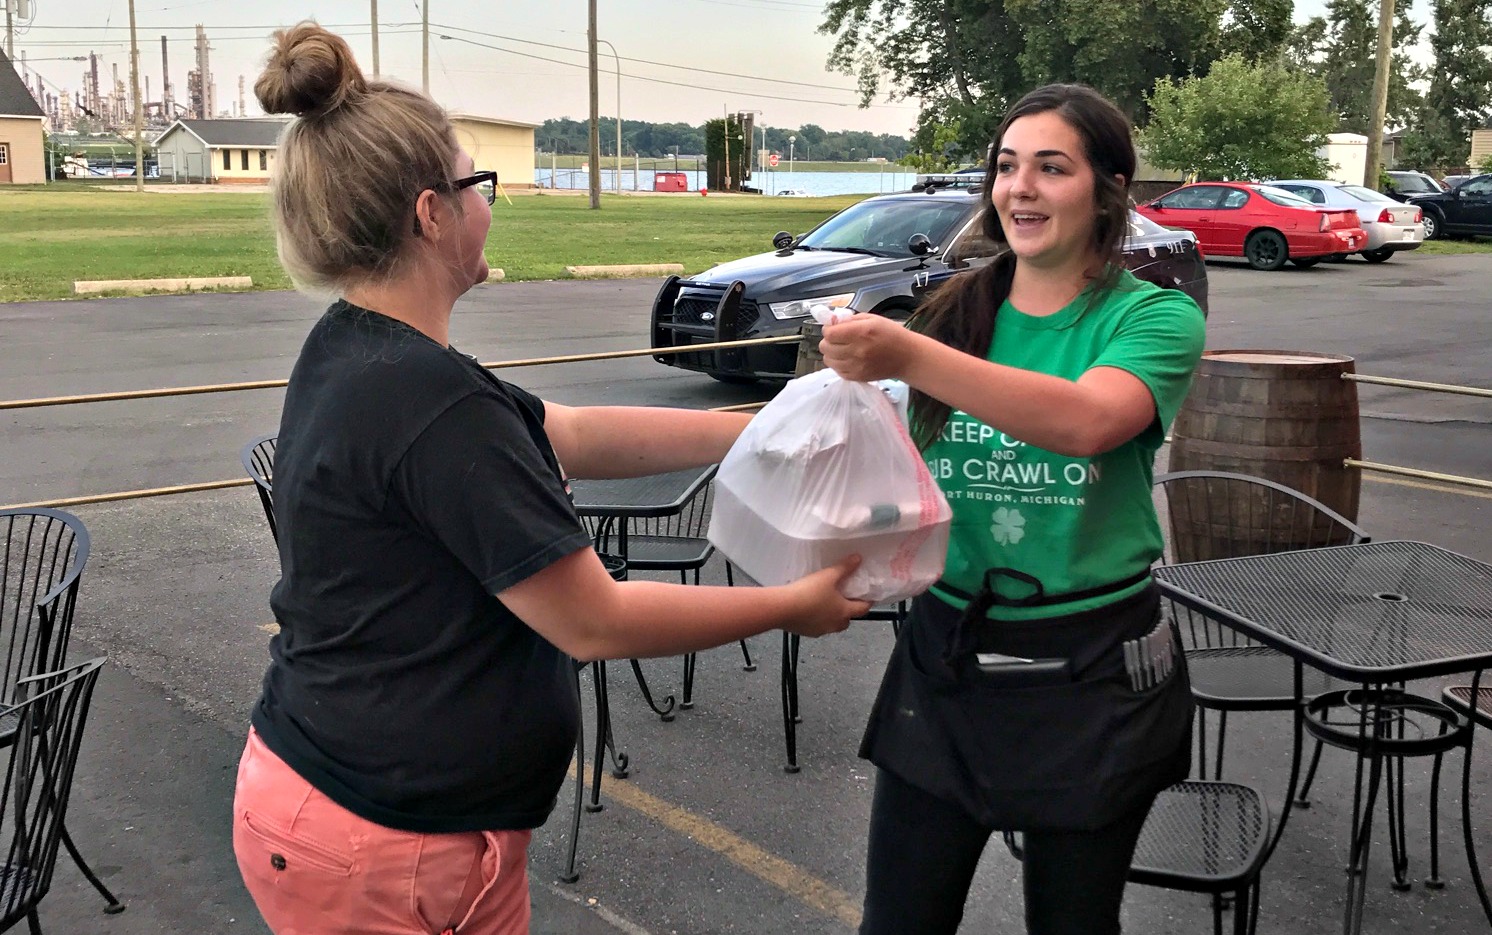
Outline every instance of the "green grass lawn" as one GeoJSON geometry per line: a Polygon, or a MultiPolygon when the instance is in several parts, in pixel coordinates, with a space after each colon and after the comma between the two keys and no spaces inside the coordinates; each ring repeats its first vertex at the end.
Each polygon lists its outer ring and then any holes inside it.
{"type": "MultiPolygon", "coordinates": [[[[168,194],[39,187],[0,191],[0,302],[71,297],[73,280],[225,276],[252,276],[256,290],[291,287],[276,258],[266,194],[168,194]]],[[[591,211],[584,195],[521,195],[496,204],[486,252],[492,266],[504,269],[507,279],[563,278],[565,265],[678,262],[691,274],[723,261],[771,249],[770,239],[779,229],[799,234],[865,194],[822,198],[604,196],[601,211],[591,211]]]]}
{"type": "MultiPolygon", "coordinates": [[[[71,297],[73,280],[251,276],[257,290],[291,287],[276,258],[266,195],[243,193],[173,194],[56,186],[0,189],[0,302],[71,297]]],[[[720,262],[770,249],[770,237],[780,229],[799,234],[865,194],[820,198],[603,196],[603,209],[592,212],[584,195],[515,195],[512,205],[497,201],[487,248],[488,261],[513,280],[562,278],[565,266],[678,262],[691,274],[720,262]]],[[[1492,238],[1430,242],[1411,255],[1492,253],[1492,238]]]]}
{"type": "Polygon", "coordinates": [[[1474,236],[1465,239],[1428,241],[1411,254],[1404,255],[1441,255],[1483,253],[1492,253],[1492,238],[1486,237],[1474,236]]]}

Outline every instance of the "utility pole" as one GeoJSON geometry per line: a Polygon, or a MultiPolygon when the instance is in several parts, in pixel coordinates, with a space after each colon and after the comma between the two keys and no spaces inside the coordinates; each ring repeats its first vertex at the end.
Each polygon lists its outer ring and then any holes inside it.
{"type": "Polygon", "coordinates": [[[0,0],[5,3],[6,27],[5,49],[7,57],[13,61],[14,57],[13,38],[14,40],[14,28],[12,4],[12,0],[0,0]]]}
{"type": "Polygon", "coordinates": [[[724,109],[723,135],[724,149],[724,159],[723,190],[728,193],[731,189],[729,133],[729,118],[728,105],[724,109]]]}
{"type": "Polygon", "coordinates": [[[128,7],[130,34],[130,65],[135,157],[135,187],[137,192],[144,192],[144,168],[142,135],[143,131],[143,105],[142,101],[139,68],[139,53],[137,39],[135,5],[134,0],[129,0],[128,7]]]}
{"type": "Polygon", "coordinates": [[[590,208],[599,210],[601,185],[600,176],[599,109],[597,14],[597,0],[588,0],[588,59],[589,81],[589,190],[590,208]]]}
{"type": "Polygon", "coordinates": [[[429,90],[429,27],[428,0],[421,0],[420,4],[422,16],[422,89],[428,96],[429,90]]]}
{"type": "Polygon", "coordinates": [[[1373,89],[1373,111],[1368,135],[1364,187],[1376,190],[1378,186],[1380,169],[1392,51],[1392,38],[1395,13],[1395,0],[1380,0],[1377,57],[1373,89]]]}
{"type": "Polygon", "coordinates": [[[378,0],[371,0],[371,48],[373,73],[375,78],[380,77],[379,40],[378,13],[378,0]]]}

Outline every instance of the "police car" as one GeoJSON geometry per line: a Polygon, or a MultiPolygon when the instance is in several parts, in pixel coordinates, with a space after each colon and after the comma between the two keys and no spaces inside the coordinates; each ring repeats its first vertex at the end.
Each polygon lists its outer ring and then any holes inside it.
{"type": "MultiPolygon", "coordinates": [[[[691,278],[670,277],[656,296],[651,313],[651,348],[671,348],[753,338],[797,334],[813,306],[850,307],[905,321],[930,291],[958,272],[990,261],[998,248],[983,236],[980,214],[985,203],[978,190],[938,189],[873,197],[846,208],[800,237],[782,231],[773,239],[774,251],[723,263],[691,278]]],[[[1129,235],[1124,246],[1124,263],[1139,278],[1186,292],[1207,310],[1207,281],[1203,257],[1191,232],[1165,229],[1131,211],[1129,235]]],[[[796,363],[797,346],[789,344],[655,355],[658,363],[703,373],[725,383],[791,379],[796,363]]]]}

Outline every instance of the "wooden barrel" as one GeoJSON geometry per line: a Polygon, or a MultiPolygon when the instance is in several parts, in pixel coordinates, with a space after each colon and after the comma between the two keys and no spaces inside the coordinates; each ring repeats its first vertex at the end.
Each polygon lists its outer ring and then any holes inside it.
{"type": "Polygon", "coordinates": [[[818,346],[822,338],[823,328],[816,320],[809,318],[800,327],[800,342],[798,347],[795,370],[795,376],[802,376],[824,369],[825,365],[818,346]]]}
{"type": "MultiPolygon", "coordinates": [[[[1190,392],[1174,422],[1169,461],[1169,471],[1212,470],[1262,477],[1302,492],[1355,522],[1359,508],[1360,469],[1346,467],[1343,460],[1361,458],[1361,434],[1356,383],[1342,377],[1355,371],[1353,358],[1337,355],[1275,350],[1222,350],[1206,352],[1200,360],[1190,392]]],[[[1191,515],[1184,525],[1172,518],[1174,558],[1185,561],[1323,544],[1320,523],[1313,524],[1304,511],[1293,510],[1265,489],[1234,483],[1226,496],[1245,501],[1211,506],[1212,517],[1191,515]],[[1242,540],[1259,538],[1261,513],[1272,511],[1268,548],[1261,542],[1242,540]]]]}

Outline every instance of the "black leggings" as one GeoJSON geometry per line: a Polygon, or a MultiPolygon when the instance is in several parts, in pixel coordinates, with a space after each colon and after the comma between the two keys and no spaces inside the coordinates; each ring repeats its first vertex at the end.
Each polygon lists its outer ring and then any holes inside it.
{"type": "MultiPolygon", "coordinates": [[[[869,834],[866,901],[859,935],[952,935],[957,931],[975,870],[992,831],[981,827],[960,809],[880,770],[877,776],[869,834]]],[[[1024,834],[1024,896],[1027,935],[1118,935],[1124,884],[1137,841],[1151,804],[1095,832],[1029,832],[1024,834]]]]}

